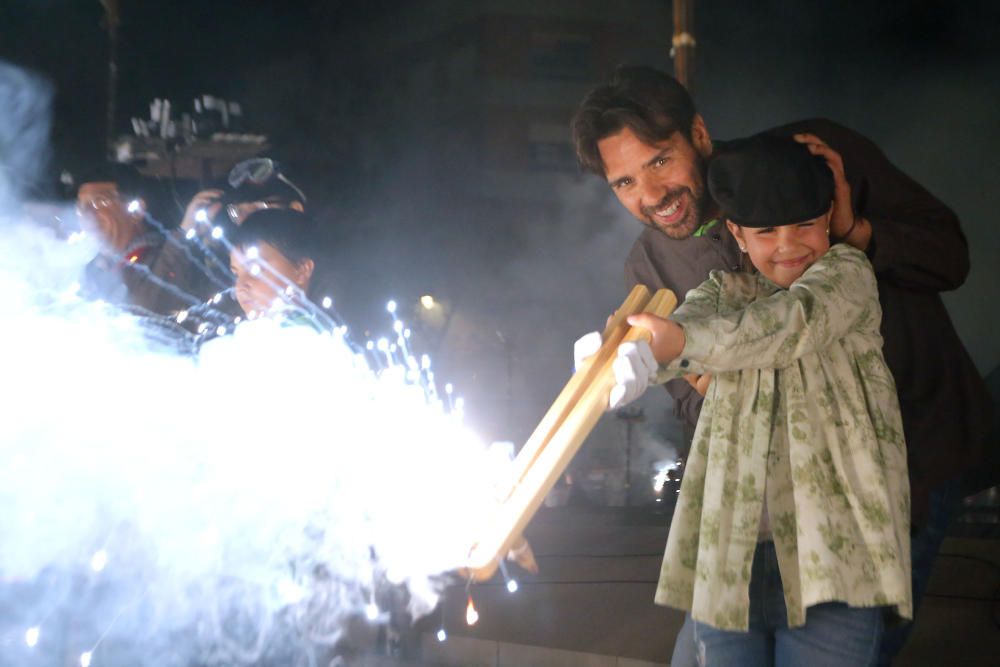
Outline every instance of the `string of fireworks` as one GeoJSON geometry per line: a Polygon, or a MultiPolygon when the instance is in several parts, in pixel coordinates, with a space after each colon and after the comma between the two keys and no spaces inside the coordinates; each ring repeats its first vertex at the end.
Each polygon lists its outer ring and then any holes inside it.
{"type": "MultiPolygon", "coordinates": [[[[278,295],[273,306],[278,319],[290,315],[292,311],[306,315],[320,329],[346,343],[357,353],[378,352],[367,359],[376,362],[375,370],[397,376],[422,389],[427,403],[436,406],[461,421],[464,415],[464,399],[455,395],[455,388],[450,382],[444,384],[444,395],[439,394],[430,356],[426,354],[415,355],[411,342],[412,332],[400,315],[398,304],[390,300],[386,305],[392,324],[392,335],[368,342],[363,348],[349,339],[347,327],[333,309],[333,299],[328,295],[317,304],[310,302],[302,291],[260,257],[256,248],[245,248],[245,256],[252,272],[263,273],[263,278],[278,295]]],[[[191,318],[205,318],[198,325],[198,335],[205,338],[230,334],[243,319],[236,317],[219,324],[219,312],[215,307],[233,291],[229,287],[218,292],[203,303],[178,312],[173,318],[179,324],[191,318]]],[[[90,555],[88,566],[95,576],[101,576],[113,561],[114,546],[106,542],[90,555]]],[[[369,593],[363,614],[371,623],[382,622],[387,616],[379,607],[375,598],[376,574],[373,567],[367,586],[369,593]]],[[[88,650],[79,653],[79,665],[89,667],[95,660],[95,653],[116,622],[128,610],[124,606],[88,650]]],[[[292,579],[277,584],[281,598],[287,605],[293,605],[305,599],[306,590],[292,579]]],[[[23,632],[24,643],[29,649],[38,646],[49,618],[44,615],[23,632]]],[[[469,626],[477,623],[480,617],[472,596],[472,578],[466,582],[467,601],[465,621],[469,626]]],[[[519,589],[517,580],[512,578],[501,558],[497,563],[509,594],[519,589]]],[[[210,236],[231,252],[233,248],[220,227],[211,227],[210,236]]],[[[445,641],[448,635],[443,620],[436,637],[440,641],[445,641]]],[[[77,298],[78,286],[75,290],[71,287],[63,296],[68,299],[77,298]]],[[[209,224],[205,215],[197,216],[199,224],[209,224]]],[[[200,237],[196,234],[187,240],[197,242],[200,237]]],[[[420,301],[425,308],[429,296],[420,301]]]]}
{"type": "MultiPolygon", "coordinates": [[[[381,354],[380,372],[398,376],[423,389],[427,403],[443,409],[460,421],[464,417],[464,400],[455,395],[455,389],[451,382],[445,384],[446,406],[439,395],[430,357],[426,354],[418,356],[412,350],[411,340],[412,332],[400,315],[396,301],[389,301],[385,307],[391,317],[393,338],[383,337],[376,342],[368,341],[367,349],[376,348],[381,354]]],[[[259,273],[266,271],[265,278],[280,296],[274,305],[281,319],[290,307],[295,307],[313,319],[325,332],[351,345],[356,352],[362,348],[349,341],[347,326],[339,323],[339,318],[333,310],[333,299],[328,296],[323,298],[318,307],[307,300],[301,290],[276,271],[252,248],[247,248],[245,255],[259,273]]],[[[114,562],[114,547],[109,538],[89,556],[88,567],[94,577],[105,575],[114,562]]],[[[129,611],[127,605],[122,607],[93,643],[77,657],[80,667],[91,667],[100,663],[95,656],[101,644],[121,617],[129,611]]],[[[379,606],[375,598],[376,572],[373,566],[368,583],[368,601],[363,610],[364,616],[372,623],[384,622],[388,616],[379,606]]],[[[279,593],[286,604],[293,605],[303,600],[307,591],[291,579],[278,583],[279,593]]],[[[23,643],[31,650],[39,645],[49,619],[47,615],[23,631],[23,643]]],[[[198,334],[202,336],[230,334],[243,319],[235,317],[230,326],[220,325],[211,331],[207,322],[199,323],[198,334]]],[[[226,288],[201,305],[207,308],[217,305],[233,288],[226,288]]],[[[219,227],[212,230],[213,237],[231,251],[233,247],[225,238],[219,227]]],[[[184,323],[196,309],[181,310],[173,318],[178,323],[184,323]]],[[[469,593],[469,603],[471,611],[466,620],[472,625],[479,619],[469,593]]],[[[79,285],[62,295],[64,299],[78,299],[79,285]]],[[[510,592],[517,590],[517,582],[507,577],[506,567],[502,569],[510,592]]],[[[446,641],[447,634],[443,622],[437,634],[438,641],[446,641]]]]}

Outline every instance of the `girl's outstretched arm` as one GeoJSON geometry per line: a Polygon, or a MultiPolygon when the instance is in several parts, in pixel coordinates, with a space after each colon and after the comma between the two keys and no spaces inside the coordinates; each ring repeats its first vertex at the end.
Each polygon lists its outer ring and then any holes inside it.
{"type": "Polygon", "coordinates": [[[697,373],[729,371],[753,368],[781,368],[791,364],[804,355],[824,349],[852,331],[865,330],[877,334],[881,316],[874,273],[863,253],[845,244],[833,247],[787,290],[781,290],[768,297],[756,300],[744,308],[724,313],[707,314],[705,308],[678,309],[673,317],[682,329],[683,348],[668,365],[668,370],[697,373]]]}

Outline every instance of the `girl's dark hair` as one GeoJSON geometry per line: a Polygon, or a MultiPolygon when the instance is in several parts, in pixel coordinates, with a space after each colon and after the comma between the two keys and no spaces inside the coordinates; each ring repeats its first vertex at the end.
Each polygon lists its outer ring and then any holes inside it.
{"type": "Polygon", "coordinates": [[[608,83],[593,89],[582,101],[570,124],[578,160],[582,168],[600,176],[606,176],[606,170],[598,148],[598,142],[628,127],[643,141],[650,144],[667,139],[679,130],[690,141],[692,124],[696,111],[693,101],[686,89],[673,77],[654,68],[642,66],[619,66],[608,83]]]}
{"type": "Polygon", "coordinates": [[[230,240],[234,246],[243,249],[265,241],[277,250],[291,262],[297,264],[306,258],[316,260],[318,252],[318,225],[310,216],[293,209],[264,209],[253,212],[243,222],[231,232],[230,240]]]}

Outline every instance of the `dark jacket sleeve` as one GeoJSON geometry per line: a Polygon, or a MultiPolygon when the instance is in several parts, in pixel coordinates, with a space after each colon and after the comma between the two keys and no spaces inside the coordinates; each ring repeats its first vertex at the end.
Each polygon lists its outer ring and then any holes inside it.
{"type": "Polygon", "coordinates": [[[873,234],[868,254],[878,278],[901,288],[924,291],[944,291],[956,289],[964,283],[970,267],[968,245],[956,214],[919,184],[891,163],[876,145],[864,136],[828,120],[812,119],[777,128],[773,132],[787,136],[799,132],[809,132],[817,135],[842,156],[855,210],[872,224],[873,234]]]}
{"type": "Polygon", "coordinates": [[[667,381],[664,386],[673,399],[675,416],[685,422],[693,428],[697,425],[704,397],[700,395],[683,377],[667,381]]]}
{"type": "MultiPolygon", "coordinates": [[[[666,382],[664,386],[669,395],[673,398],[675,416],[693,428],[697,425],[703,398],[683,377],[666,382]]],[[[651,259],[644,251],[641,245],[637,244],[633,249],[628,258],[625,265],[625,273],[626,285],[628,289],[640,283],[656,289],[663,287],[663,280],[658,276],[651,259]]]]}

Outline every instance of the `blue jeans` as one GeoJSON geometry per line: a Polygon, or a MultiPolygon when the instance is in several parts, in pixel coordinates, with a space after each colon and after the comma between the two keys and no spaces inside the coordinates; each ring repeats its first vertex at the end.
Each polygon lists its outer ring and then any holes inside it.
{"type": "MultiPolygon", "coordinates": [[[[943,484],[931,493],[929,514],[926,523],[912,536],[911,543],[913,607],[916,613],[919,609],[933,566],[950,524],[960,506],[962,497],[958,481],[943,484]]],[[[697,667],[697,656],[691,616],[688,614],[674,644],[670,667],[697,667]]],[[[905,623],[884,632],[878,662],[879,667],[888,667],[893,657],[899,653],[913,628],[913,623],[905,623]]]]}
{"type": "Polygon", "coordinates": [[[822,603],[808,608],[806,625],[795,628],[787,627],[787,612],[774,544],[769,541],[759,543],[754,555],[750,585],[750,612],[748,632],[720,630],[699,622],[694,621],[694,640],[698,664],[702,667],[801,667],[870,667],[875,666],[883,628],[882,608],[853,608],[839,602],[822,603]]]}

